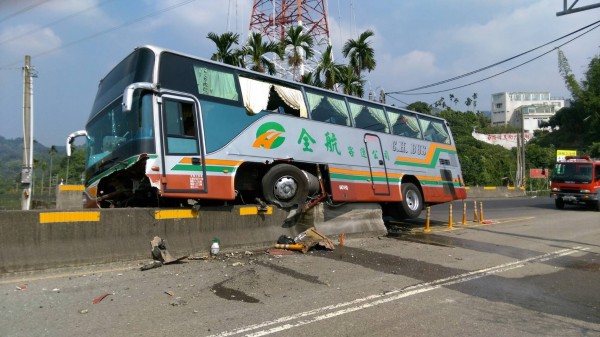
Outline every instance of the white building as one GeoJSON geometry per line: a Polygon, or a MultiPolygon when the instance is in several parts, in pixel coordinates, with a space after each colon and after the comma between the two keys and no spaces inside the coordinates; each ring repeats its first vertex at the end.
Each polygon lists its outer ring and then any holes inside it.
{"type": "Polygon", "coordinates": [[[492,126],[498,126],[509,125],[519,127],[521,126],[521,113],[524,117],[524,121],[523,126],[525,131],[532,132],[539,128],[539,122],[543,121],[547,121],[561,108],[567,106],[568,101],[563,99],[551,99],[549,92],[505,92],[492,94],[491,113],[491,122],[492,126]]]}

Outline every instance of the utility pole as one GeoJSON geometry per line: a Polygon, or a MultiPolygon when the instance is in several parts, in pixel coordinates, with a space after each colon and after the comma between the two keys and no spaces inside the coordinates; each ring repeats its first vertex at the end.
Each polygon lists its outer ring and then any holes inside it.
{"type": "Polygon", "coordinates": [[[30,63],[30,55],[25,55],[25,65],[23,68],[24,87],[23,106],[23,138],[24,142],[23,153],[23,162],[21,176],[21,180],[22,196],[21,200],[22,210],[29,210],[31,206],[33,175],[33,105],[32,100],[33,90],[32,71],[30,63]]]}

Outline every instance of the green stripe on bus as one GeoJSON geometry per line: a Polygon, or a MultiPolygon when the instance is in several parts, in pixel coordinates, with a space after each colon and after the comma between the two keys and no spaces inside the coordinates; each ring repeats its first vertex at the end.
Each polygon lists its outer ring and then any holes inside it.
{"type": "MultiPolygon", "coordinates": [[[[202,171],[202,166],[200,165],[182,164],[177,164],[170,170],[177,171],[202,171]]],[[[206,166],[206,171],[211,172],[223,172],[232,173],[236,171],[237,167],[233,166],[214,166],[208,165],[210,166],[206,166]]]]}
{"type": "Polygon", "coordinates": [[[402,165],[416,167],[431,168],[435,168],[437,163],[439,159],[439,156],[441,152],[446,152],[452,154],[456,154],[456,151],[454,150],[445,149],[441,148],[436,148],[432,159],[429,163],[418,163],[406,161],[396,160],[395,163],[397,165],[402,165]]]}
{"type": "Polygon", "coordinates": [[[450,184],[456,187],[461,187],[460,183],[458,182],[443,181],[433,180],[422,180],[419,182],[423,185],[427,185],[432,186],[430,185],[437,186],[441,186],[445,185],[450,184]]]}
{"type": "MultiPolygon", "coordinates": [[[[330,173],[330,178],[335,179],[355,181],[371,181],[371,180],[379,182],[385,182],[386,178],[382,177],[376,176],[372,178],[370,176],[366,175],[354,175],[334,173],[330,173]]],[[[392,178],[388,177],[387,181],[391,183],[396,183],[400,182],[400,178],[392,178]]]]}

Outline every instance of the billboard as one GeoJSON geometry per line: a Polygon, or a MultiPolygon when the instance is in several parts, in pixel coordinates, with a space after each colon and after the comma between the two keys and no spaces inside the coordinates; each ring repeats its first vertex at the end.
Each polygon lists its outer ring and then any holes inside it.
{"type": "Polygon", "coordinates": [[[577,155],[577,151],[575,150],[557,150],[556,153],[556,161],[564,161],[567,155],[568,156],[575,156],[577,155]]]}

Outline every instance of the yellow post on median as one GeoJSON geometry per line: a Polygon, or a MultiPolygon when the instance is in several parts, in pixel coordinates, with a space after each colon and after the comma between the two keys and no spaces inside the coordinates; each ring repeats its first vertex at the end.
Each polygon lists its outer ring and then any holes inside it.
{"type": "Polygon", "coordinates": [[[477,222],[479,221],[478,217],[477,208],[477,202],[478,201],[474,200],[474,209],[473,218],[473,222],[477,222]]]}
{"type": "Polygon", "coordinates": [[[429,205],[426,209],[426,219],[424,233],[427,233],[431,232],[430,225],[430,209],[429,205]]]}
{"type": "Polygon", "coordinates": [[[450,203],[449,206],[449,222],[448,227],[449,229],[453,229],[453,218],[452,203],[450,203]]]}
{"type": "Polygon", "coordinates": [[[480,202],[480,214],[479,223],[483,223],[484,221],[483,204],[483,202],[480,202]]]}
{"type": "Polygon", "coordinates": [[[463,208],[462,221],[462,225],[466,225],[466,200],[463,200],[463,208]]]}

